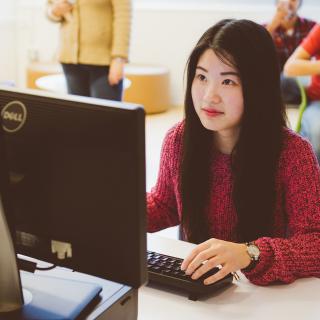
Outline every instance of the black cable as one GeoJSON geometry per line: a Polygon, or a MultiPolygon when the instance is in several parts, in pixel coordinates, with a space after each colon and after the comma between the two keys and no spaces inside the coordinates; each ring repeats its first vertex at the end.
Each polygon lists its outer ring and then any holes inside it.
{"type": "Polygon", "coordinates": [[[54,263],[53,265],[52,265],[48,267],[40,267],[36,266],[36,270],[42,271],[46,271],[51,270],[57,267],[56,266],[54,263]]]}

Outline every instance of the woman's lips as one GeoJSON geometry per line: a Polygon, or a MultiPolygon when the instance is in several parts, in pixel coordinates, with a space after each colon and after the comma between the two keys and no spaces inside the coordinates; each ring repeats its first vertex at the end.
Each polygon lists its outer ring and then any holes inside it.
{"type": "Polygon", "coordinates": [[[202,108],[202,109],[205,113],[207,115],[210,117],[216,117],[224,114],[224,113],[215,109],[211,108],[202,108]]]}

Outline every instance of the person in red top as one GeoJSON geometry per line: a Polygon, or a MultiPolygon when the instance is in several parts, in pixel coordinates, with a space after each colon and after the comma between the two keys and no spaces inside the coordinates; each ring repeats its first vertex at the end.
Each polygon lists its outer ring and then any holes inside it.
{"type": "Polygon", "coordinates": [[[308,100],[308,106],[305,112],[304,112],[301,124],[301,134],[309,139],[317,155],[319,162],[320,160],[320,24],[316,24],[313,28],[303,42],[295,51],[286,63],[284,71],[289,76],[312,75],[311,84],[306,89],[308,100]]]}
{"type": "Polygon", "coordinates": [[[241,269],[250,281],[256,284],[265,285],[278,281],[288,283],[302,277],[320,276],[320,169],[310,143],[286,127],[284,106],[281,99],[279,66],[275,49],[272,39],[264,27],[249,20],[230,20],[219,21],[204,33],[191,53],[187,66],[187,77],[185,97],[185,119],[169,130],[163,143],[158,180],[147,196],[148,231],[153,232],[180,224],[185,240],[198,244],[184,261],[181,268],[195,280],[212,268],[221,265],[220,271],[204,280],[204,284],[211,284],[229,273],[241,269]]]}
{"type": "Polygon", "coordinates": [[[265,24],[266,29],[270,32],[274,42],[279,60],[280,68],[282,70],[287,60],[293,52],[301,43],[316,23],[315,21],[298,15],[298,11],[302,5],[303,1],[301,0],[276,0],[276,11],[270,22],[265,24]]]}
{"type": "MultiPolygon", "coordinates": [[[[299,16],[298,11],[302,5],[303,1],[301,0],[275,0],[276,10],[270,22],[266,23],[265,26],[272,36],[276,49],[279,61],[281,72],[283,68],[287,60],[294,51],[300,44],[316,23],[315,21],[299,16]]],[[[281,80],[281,89],[284,102],[288,104],[299,104],[301,99],[300,95],[300,91],[295,79],[284,77],[282,73],[281,80]]]]}

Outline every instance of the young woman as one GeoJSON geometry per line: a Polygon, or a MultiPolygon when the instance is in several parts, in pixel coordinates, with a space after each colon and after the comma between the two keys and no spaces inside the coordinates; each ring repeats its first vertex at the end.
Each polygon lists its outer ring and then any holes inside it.
{"type": "Polygon", "coordinates": [[[219,272],[205,280],[204,284],[211,284],[229,273],[241,269],[250,281],[256,284],[264,285],[277,281],[288,283],[300,277],[320,276],[320,170],[315,156],[309,143],[286,127],[284,108],[281,100],[278,62],[273,42],[267,30],[254,22],[246,20],[223,20],[205,32],[190,55],[187,67],[187,82],[185,98],[185,119],[170,130],[164,141],[157,184],[147,196],[148,230],[152,232],[175,225],[181,224],[185,240],[199,244],[182,263],[182,269],[196,279],[218,264],[222,266],[219,272]]]}

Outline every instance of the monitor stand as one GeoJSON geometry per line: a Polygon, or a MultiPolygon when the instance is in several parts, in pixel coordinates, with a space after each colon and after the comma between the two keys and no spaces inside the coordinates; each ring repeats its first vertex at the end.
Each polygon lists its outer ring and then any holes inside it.
{"type": "Polygon", "coordinates": [[[59,319],[75,319],[87,310],[85,309],[89,306],[90,311],[100,300],[99,294],[102,290],[102,287],[96,284],[43,275],[28,273],[30,272],[21,271],[20,273],[22,286],[23,290],[24,304],[21,309],[11,312],[12,316],[23,320],[36,319],[58,320],[59,319]]]}
{"type": "Polygon", "coordinates": [[[20,276],[18,270],[15,250],[12,242],[11,235],[5,216],[2,204],[2,200],[0,197],[0,242],[1,246],[0,255],[0,313],[10,312],[22,308],[24,302],[21,285],[20,276]]]}

